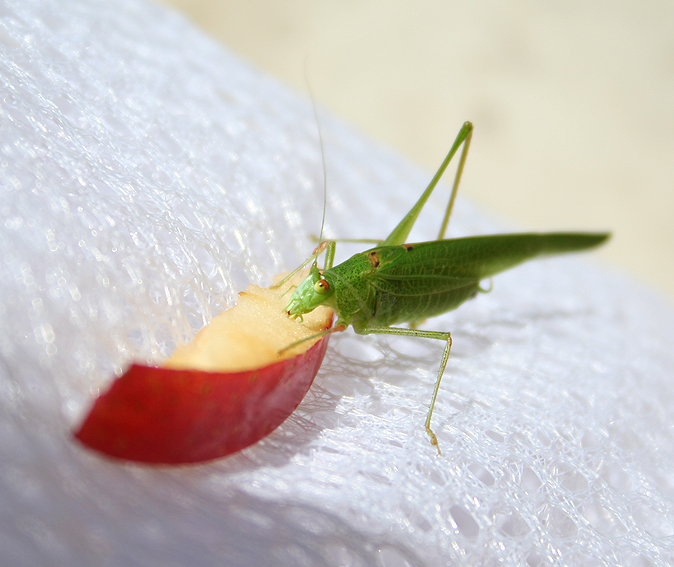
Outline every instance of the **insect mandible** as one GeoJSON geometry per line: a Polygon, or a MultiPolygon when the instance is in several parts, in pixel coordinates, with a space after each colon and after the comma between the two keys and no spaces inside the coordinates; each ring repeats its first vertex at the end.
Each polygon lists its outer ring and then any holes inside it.
{"type": "Polygon", "coordinates": [[[355,255],[338,265],[333,266],[337,240],[323,241],[314,252],[293,274],[313,261],[309,275],[295,290],[285,309],[290,317],[300,319],[321,304],[330,307],[337,313],[337,320],[333,327],[311,338],[344,330],[350,325],[358,335],[379,334],[426,338],[444,341],[445,345],[425,423],[425,429],[431,441],[439,450],[437,437],[431,428],[431,419],[452,344],[450,332],[422,330],[415,327],[419,322],[454,309],[481,291],[480,281],[534,257],[580,251],[598,246],[610,238],[610,233],[582,233],[576,232],[503,234],[444,239],[463,171],[473,132],[473,124],[465,121],[442,164],[417,202],[385,239],[375,242],[375,247],[355,255]],[[408,236],[422,209],[454,155],[463,146],[450,196],[437,240],[417,243],[406,243],[408,236]],[[317,259],[325,250],[325,268],[318,269],[317,259]],[[410,324],[409,329],[394,326],[402,323],[410,324]]]}

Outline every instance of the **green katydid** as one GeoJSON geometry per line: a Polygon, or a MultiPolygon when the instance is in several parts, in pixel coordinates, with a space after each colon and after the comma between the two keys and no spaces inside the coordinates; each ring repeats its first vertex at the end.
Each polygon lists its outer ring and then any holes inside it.
{"type": "Polygon", "coordinates": [[[350,324],[357,334],[382,334],[427,338],[445,341],[445,345],[425,424],[431,443],[437,447],[438,442],[430,424],[440,385],[452,344],[450,332],[419,330],[416,326],[418,322],[454,309],[481,291],[480,281],[534,257],[584,250],[598,246],[609,238],[610,233],[533,233],[505,234],[448,239],[444,239],[472,137],[473,125],[467,121],[462,127],[447,156],[418,201],[386,238],[376,242],[377,246],[356,255],[334,267],[336,241],[321,242],[318,248],[293,274],[313,261],[309,275],[295,290],[286,307],[289,317],[300,319],[321,304],[330,307],[336,312],[338,319],[333,327],[311,338],[346,329],[350,324]],[[422,209],[454,155],[463,143],[463,147],[448,204],[437,240],[410,244],[405,242],[422,209]],[[317,257],[326,251],[324,269],[317,268],[317,257]],[[402,323],[410,323],[410,328],[392,327],[402,323]]]}

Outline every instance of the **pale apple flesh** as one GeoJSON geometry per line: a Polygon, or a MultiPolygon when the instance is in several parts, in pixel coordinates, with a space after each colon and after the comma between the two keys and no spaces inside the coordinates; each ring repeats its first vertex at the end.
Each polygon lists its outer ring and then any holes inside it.
{"type": "Polygon", "coordinates": [[[311,385],[325,354],[329,335],[302,343],[279,355],[279,350],[330,327],[333,316],[331,309],[321,308],[305,316],[302,323],[290,319],[284,311],[289,296],[287,284],[279,289],[249,286],[235,307],[218,315],[188,344],[178,347],[162,368],[133,365],[98,398],[75,436],[83,444],[108,456],[147,463],[168,464],[193,463],[218,458],[238,451],[260,440],[276,428],[296,409],[311,385]]]}
{"type": "MultiPolygon", "coordinates": [[[[279,351],[294,343],[316,334],[330,326],[332,319],[332,310],[322,306],[305,315],[301,324],[287,316],[284,309],[292,292],[289,282],[279,288],[262,288],[251,284],[245,291],[240,293],[237,305],[233,308],[220,313],[187,344],[178,346],[172,355],[162,366],[175,369],[196,369],[214,372],[228,372],[257,368],[295,356],[307,350],[315,341],[305,342],[279,355],[279,351]]],[[[292,279],[294,286],[301,281],[307,272],[303,271],[300,275],[292,279]]]]}

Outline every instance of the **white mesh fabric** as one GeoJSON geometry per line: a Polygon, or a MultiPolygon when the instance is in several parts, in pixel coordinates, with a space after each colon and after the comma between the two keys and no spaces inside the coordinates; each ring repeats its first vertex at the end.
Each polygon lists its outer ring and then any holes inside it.
{"type": "MultiPolygon", "coordinates": [[[[0,297],[0,562],[4,565],[233,565],[383,565],[670,565],[674,559],[674,462],[672,370],[673,311],[662,299],[578,256],[533,262],[494,279],[494,291],[424,326],[453,332],[454,346],[433,421],[444,454],[437,456],[422,427],[443,345],[429,341],[357,336],[349,332],[333,337],[322,371],[298,411],[270,437],[240,454],[199,467],[155,468],[109,462],[75,444],[69,436],[98,392],[131,361],[160,361],[250,282],[269,283],[272,274],[294,266],[313,249],[309,236],[319,231],[322,197],[322,169],[315,124],[309,104],[242,64],[175,15],[138,0],[73,0],[69,2],[8,0],[0,8],[0,192],[0,297]]],[[[329,182],[328,233],[336,237],[383,237],[392,229],[430,178],[324,116],[329,182]]],[[[454,236],[494,231],[494,224],[460,201],[450,230],[454,236]]],[[[433,238],[445,195],[436,196],[414,237],[433,238]]]]}

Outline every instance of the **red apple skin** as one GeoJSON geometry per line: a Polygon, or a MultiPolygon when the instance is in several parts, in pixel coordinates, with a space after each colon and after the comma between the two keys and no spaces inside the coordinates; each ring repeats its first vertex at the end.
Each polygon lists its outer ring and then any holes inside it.
{"type": "Polygon", "coordinates": [[[109,390],[98,398],[80,428],[74,435],[82,443],[92,449],[111,457],[147,463],[172,465],[203,462],[229,455],[253,444],[271,433],[295,410],[308,391],[322,363],[330,335],[326,335],[304,353],[255,370],[226,373],[158,368],[133,364],[124,375],[114,381],[109,390]]]}

